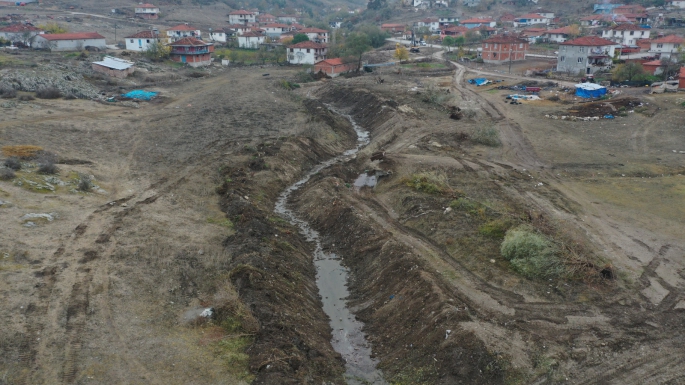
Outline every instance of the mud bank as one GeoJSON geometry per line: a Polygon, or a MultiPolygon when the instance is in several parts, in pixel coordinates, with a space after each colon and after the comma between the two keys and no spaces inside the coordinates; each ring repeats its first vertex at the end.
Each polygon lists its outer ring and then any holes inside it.
{"type": "Polygon", "coordinates": [[[220,323],[222,317],[239,318],[244,331],[254,334],[254,344],[246,351],[250,356],[250,369],[255,375],[254,384],[343,384],[344,362],[331,346],[332,331],[319,296],[316,280],[316,270],[312,259],[313,249],[296,228],[272,212],[277,197],[283,189],[297,180],[318,163],[331,158],[354,146],[358,137],[348,121],[331,113],[318,101],[304,101],[315,138],[296,137],[245,147],[244,162],[227,165],[221,171],[224,181],[219,190],[222,209],[235,227],[235,234],[225,239],[224,246],[234,256],[229,276],[249,314],[240,314],[234,309],[217,309],[220,323]]]}
{"type": "MultiPolygon", "coordinates": [[[[453,290],[444,284],[441,278],[433,275],[415,250],[397,239],[403,235],[384,229],[377,223],[390,218],[373,218],[372,211],[357,199],[355,189],[345,188],[345,181],[354,178],[349,165],[332,168],[321,174],[295,195],[294,203],[297,214],[309,221],[324,237],[325,248],[343,257],[345,265],[350,269],[350,303],[358,319],[364,322],[375,354],[388,380],[404,383],[457,384],[496,384],[504,380],[506,362],[502,357],[490,352],[472,332],[460,329],[459,323],[473,319],[467,303],[454,298],[453,290]]],[[[371,132],[374,142],[359,157],[368,156],[385,134],[401,123],[402,118],[392,106],[392,101],[383,100],[365,91],[329,88],[320,91],[316,96],[349,114],[371,132]]]]}

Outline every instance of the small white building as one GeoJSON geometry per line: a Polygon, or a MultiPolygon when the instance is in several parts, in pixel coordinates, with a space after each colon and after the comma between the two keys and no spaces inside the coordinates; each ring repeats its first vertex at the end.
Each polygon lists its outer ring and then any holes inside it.
{"type": "Polygon", "coordinates": [[[676,8],[685,8],[685,0],[669,0],[665,2],[665,3],[667,7],[676,8]]]}
{"type": "Polygon", "coordinates": [[[533,12],[536,14],[538,14],[546,18],[551,20],[554,19],[555,15],[555,13],[545,9],[539,8],[538,8],[533,12]]]}
{"type": "Polygon", "coordinates": [[[167,35],[172,42],[188,37],[193,37],[199,39],[201,38],[201,31],[185,23],[186,24],[181,24],[171,28],[167,30],[167,35]]]}
{"type": "Polygon", "coordinates": [[[262,43],[264,43],[266,36],[260,33],[256,32],[247,32],[237,37],[239,47],[249,49],[258,49],[262,43]]]}
{"type": "Polygon", "coordinates": [[[242,24],[255,23],[257,15],[253,12],[244,10],[236,10],[238,11],[233,11],[228,14],[229,18],[229,24],[242,24]]]}
{"type": "Polygon", "coordinates": [[[161,39],[157,31],[152,31],[148,30],[146,31],[142,31],[130,36],[125,37],[126,50],[141,52],[147,51],[150,45],[156,42],[160,44],[165,44],[167,39],[161,39]]]}
{"type": "Polygon", "coordinates": [[[43,34],[35,36],[33,47],[39,49],[48,49],[52,51],[79,51],[91,47],[100,50],[106,50],[106,44],[105,37],[95,32],[86,32],[84,33],[48,34],[43,34]]]}
{"type": "Polygon", "coordinates": [[[670,58],[672,54],[678,54],[679,50],[685,41],[685,38],[675,35],[670,35],[657,39],[651,42],[650,53],[655,54],[660,54],[661,59],[670,58]]]}
{"type": "Polygon", "coordinates": [[[309,40],[314,42],[321,43],[329,43],[329,33],[328,31],[316,28],[305,28],[295,32],[305,34],[308,36],[309,40]]]}
{"type": "Polygon", "coordinates": [[[268,24],[262,27],[261,28],[265,31],[266,35],[272,38],[280,38],[280,37],[282,33],[290,31],[290,26],[286,25],[288,24],[272,23],[274,24],[268,24]]]}
{"type": "Polygon", "coordinates": [[[514,27],[536,25],[542,24],[547,25],[550,23],[550,19],[538,14],[532,13],[530,14],[526,14],[519,17],[514,20],[514,27]]]}
{"type": "Polygon", "coordinates": [[[444,26],[452,24],[456,24],[459,20],[459,18],[455,17],[439,17],[439,24],[441,27],[444,26]]]}
{"type": "Polygon", "coordinates": [[[277,17],[278,21],[282,23],[298,23],[298,22],[301,18],[300,16],[294,15],[282,15],[277,17]]]}
{"type": "Polygon", "coordinates": [[[327,51],[327,47],[326,45],[309,41],[306,41],[287,47],[287,55],[289,63],[294,64],[309,64],[313,65],[318,62],[326,59],[327,51]]]}
{"type": "Polygon", "coordinates": [[[135,63],[130,61],[114,57],[109,56],[105,56],[102,61],[97,61],[92,63],[92,67],[93,71],[103,73],[110,76],[120,78],[125,78],[131,74],[135,71],[135,63]]]}
{"type": "Polygon", "coordinates": [[[14,44],[23,44],[27,46],[31,46],[31,44],[35,37],[40,34],[44,34],[44,31],[39,28],[30,25],[24,24],[13,24],[8,26],[0,28],[0,37],[14,44]]]}
{"type": "Polygon", "coordinates": [[[152,4],[146,3],[148,4],[140,4],[135,7],[135,17],[145,19],[159,19],[159,11],[160,13],[159,7],[155,6],[152,4]]]}
{"type": "Polygon", "coordinates": [[[565,27],[559,28],[545,31],[541,38],[548,42],[562,43],[568,40],[572,33],[572,29],[569,25],[565,27]]]}
{"type": "Polygon", "coordinates": [[[441,30],[440,29],[440,23],[438,18],[426,18],[416,22],[416,26],[419,27],[425,27],[429,28],[432,32],[441,30]]]}
{"type": "Polygon", "coordinates": [[[602,37],[622,45],[632,46],[636,45],[639,39],[648,39],[650,35],[650,30],[633,24],[620,24],[602,31],[602,37]]]}
{"type": "Polygon", "coordinates": [[[236,24],[232,24],[224,28],[226,30],[230,30],[234,31],[237,36],[239,36],[247,32],[251,32],[252,31],[252,27],[245,25],[236,24]]]}

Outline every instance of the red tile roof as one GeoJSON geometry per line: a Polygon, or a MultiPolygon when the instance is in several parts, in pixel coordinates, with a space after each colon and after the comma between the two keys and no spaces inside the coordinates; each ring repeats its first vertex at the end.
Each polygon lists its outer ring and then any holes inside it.
{"type": "Polygon", "coordinates": [[[50,41],[67,40],[71,40],[94,39],[105,39],[105,37],[95,32],[89,33],[76,33],[54,34],[47,34],[37,35],[50,41]]]}
{"type": "Polygon", "coordinates": [[[207,43],[199,39],[192,37],[186,37],[170,44],[172,46],[207,46],[211,45],[211,43],[207,43]]]}
{"type": "Polygon", "coordinates": [[[653,60],[655,61],[646,62],[641,65],[645,66],[661,66],[661,60],[653,60]]]}
{"type": "Polygon", "coordinates": [[[610,29],[620,31],[625,31],[648,30],[645,28],[643,28],[638,25],[632,24],[620,24],[610,29]]]}
{"type": "Polygon", "coordinates": [[[595,36],[586,36],[582,37],[561,43],[561,45],[584,46],[612,46],[617,44],[606,39],[595,36]]]}
{"type": "Polygon", "coordinates": [[[469,24],[486,23],[490,23],[494,20],[490,19],[486,19],[474,18],[473,19],[469,19],[461,21],[460,20],[460,24],[469,24]]]}
{"type": "Polygon", "coordinates": [[[238,11],[233,11],[228,14],[230,15],[253,15],[254,13],[249,11],[243,10],[236,10],[238,11]]]}
{"type": "Polygon", "coordinates": [[[519,17],[518,19],[541,19],[546,18],[542,16],[542,15],[534,13],[528,13],[530,14],[526,14],[519,17]]]}
{"type": "Polygon", "coordinates": [[[39,28],[36,28],[36,27],[24,24],[13,24],[2,28],[0,28],[0,32],[16,33],[27,32],[34,32],[43,31],[39,28]]]}
{"type": "Polygon", "coordinates": [[[152,4],[146,3],[148,4],[140,4],[134,7],[137,8],[159,8],[152,4]]]}
{"type": "Polygon", "coordinates": [[[663,43],[682,44],[685,40],[684,38],[676,35],[669,35],[652,41],[652,43],[663,43]]]}
{"type": "Polygon", "coordinates": [[[304,28],[300,30],[297,32],[304,33],[329,33],[327,32],[329,31],[316,28],[304,28]]]}
{"type": "Polygon", "coordinates": [[[327,46],[323,44],[313,42],[309,41],[304,41],[306,42],[302,42],[292,45],[288,46],[288,48],[298,48],[303,49],[307,48],[312,49],[319,49],[326,48],[327,46]]]}
{"type": "Polygon", "coordinates": [[[569,26],[564,27],[550,30],[548,30],[544,33],[549,34],[568,34],[572,32],[571,29],[573,29],[569,26]]]}
{"type": "Polygon", "coordinates": [[[167,30],[172,31],[196,31],[197,29],[186,24],[182,24],[178,25],[167,30]]]}
{"type": "Polygon", "coordinates": [[[145,30],[147,31],[142,31],[132,35],[124,37],[127,38],[157,38],[159,37],[158,33],[157,36],[153,31],[145,30]]]}
{"type": "Polygon", "coordinates": [[[327,59],[316,63],[317,65],[326,64],[333,66],[345,65],[344,64],[341,58],[334,58],[332,59],[327,59]]]}

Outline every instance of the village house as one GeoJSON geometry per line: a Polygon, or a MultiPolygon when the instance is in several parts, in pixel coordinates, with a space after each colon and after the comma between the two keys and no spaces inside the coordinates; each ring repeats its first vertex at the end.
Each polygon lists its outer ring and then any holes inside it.
{"type": "Polygon", "coordinates": [[[542,8],[538,8],[532,13],[537,14],[538,14],[550,20],[554,19],[555,17],[555,13],[551,11],[542,8]]]}
{"type": "Polygon", "coordinates": [[[514,20],[514,27],[526,26],[542,24],[548,25],[551,20],[541,15],[537,14],[529,13],[531,14],[526,14],[519,17],[514,20]]]}
{"type": "Polygon", "coordinates": [[[543,40],[549,42],[562,43],[568,40],[572,33],[577,32],[573,30],[573,27],[568,26],[560,28],[545,31],[542,36],[543,40]]]}
{"type": "Polygon", "coordinates": [[[332,21],[330,22],[329,23],[329,27],[332,29],[336,29],[341,28],[342,24],[342,22],[340,21],[332,21]]]}
{"type": "Polygon", "coordinates": [[[478,18],[471,18],[473,19],[469,19],[461,21],[460,24],[461,25],[469,29],[475,29],[479,28],[483,26],[493,27],[493,29],[496,25],[496,21],[492,19],[478,18]]]}
{"type": "Polygon", "coordinates": [[[183,63],[193,67],[207,66],[211,64],[211,54],[214,50],[213,43],[208,43],[194,37],[185,37],[170,44],[171,49],[170,54],[170,59],[173,61],[183,63]]]}
{"type": "Polygon", "coordinates": [[[267,36],[273,38],[279,38],[282,33],[290,31],[290,26],[286,24],[275,23],[273,24],[268,24],[262,27],[263,28],[267,36]]]}
{"type": "Polygon", "coordinates": [[[456,17],[439,17],[439,26],[442,27],[454,25],[457,23],[458,23],[459,19],[456,17]]]}
{"type": "Polygon", "coordinates": [[[386,32],[394,33],[397,32],[403,32],[405,29],[405,25],[401,24],[391,24],[387,23],[389,24],[383,24],[381,25],[381,29],[386,32]]]}
{"type": "Polygon", "coordinates": [[[309,64],[313,65],[318,62],[326,59],[327,51],[327,46],[322,44],[309,41],[306,41],[287,47],[287,55],[289,63],[294,64],[309,64]]]}
{"type": "Polygon", "coordinates": [[[593,74],[601,70],[609,70],[612,66],[612,59],[614,55],[616,43],[606,39],[596,36],[587,36],[571,40],[560,44],[558,53],[557,64],[557,71],[573,74],[593,74]]]}
{"type": "Polygon", "coordinates": [[[322,72],[331,77],[335,77],[343,73],[349,72],[355,69],[356,63],[343,63],[342,59],[338,58],[333,59],[327,59],[320,61],[314,65],[314,73],[322,72]]]}
{"type": "Polygon", "coordinates": [[[482,43],[482,58],[485,63],[492,63],[497,64],[512,61],[518,61],[525,60],[525,56],[529,47],[529,42],[516,36],[506,35],[501,35],[486,39],[482,43]]]}
{"type": "Polygon", "coordinates": [[[605,1],[601,3],[597,3],[593,5],[593,13],[596,14],[612,14],[614,9],[623,6],[624,4],[613,3],[610,1],[605,1]]]}
{"type": "Polygon", "coordinates": [[[618,7],[614,8],[612,13],[617,14],[642,14],[647,12],[646,8],[638,4],[632,4],[628,5],[622,5],[618,7]]]}
{"type": "Polygon", "coordinates": [[[658,75],[662,73],[663,71],[662,64],[661,60],[653,60],[655,61],[651,61],[643,63],[642,65],[645,71],[653,75],[658,75]]]}
{"type": "Polygon", "coordinates": [[[667,7],[676,8],[681,8],[679,9],[685,8],[685,0],[669,0],[665,2],[665,4],[667,7]]]}
{"type": "Polygon", "coordinates": [[[535,44],[539,41],[543,40],[544,34],[548,31],[544,28],[527,28],[521,32],[520,37],[526,40],[531,44],[535,44]]]}
{"type": "Polygon", "coordinates": [[[199,39],[201,38],[201,31],[185,23],[186,24],[181,24],[171,28],[167,30],[167,35],[172,42],[188,37],[193,37],[199,39]]]}
{"type": "Polygon", "coordinates": [[[303,28],[296,32],[299,33],[305,34],[308,36],[309,40],[314,42],[321,43],[329,43],[329,33],[328,31],[316,28],[303,28]]]}
{"type": "Polygon", "coordinates": [[[447,27],[442,29],[441,32],[441,38],[444,39],[444,37],[449,36],[455,37],[458,36],[462,36],[466,34],[469,30],[468,28],[461,26],[450,26],[452,27],[447,27]]]}
{"type": "Polygon", "coordinates": [[[230,28],[225,27],[221,28],[214,29],[210,28],[208,32],[209,40],[214,42],[225,43],[232,39],[237,35],[236,31],[230,28]]]}
{"type": "Polygon", "coordinates": [[[678,54],[681,47],[685,41],[682,37],[675,35],[670,35],[651,41],[651,47],[649,52],[653,54],[659,54],[661,59],[670,58],[673,53],[678,54]]]}
{"type": "Polygon", "coordinates": [[[106,75],[118,78],[125,78],[131,74],[135,71],[135,63],[127,60],[122,59],[109,56],[105,56],[101,61],[97,61],[92,63],[92,69],[93,71],[106,74],[106,75]]]}
{"type": "Polygon", "coordinates": [[[147,20],[154,19],[158,19],[160,11],[158,7],[148,3],[146,4],[142,4],[136,5],[134,9],[136,18],[147,19],[147,20]]]}
{"type": "Polygon", "coordinates": [[[229,20],[228,19],[229,24],[241,24],[256,23],[256,16],[254,12],[243,10],[236,10],[238,11],[233,11],[228,14],[229,20]]]}
{"type": "Polygon", "coordinates": [[[13,44],[20,44],[25,46],[30,47],[32,42],[36,36],[40,34],[44,34],[44,31],[39,28],[30,25],[24,24],[13,24],[8,26],[0,28],[0,37],[9,42],[13,44]]]}
{"type": "Polygon", "coordinates": [[[636,45],[639,39],[648,39],[650,35],[650,30],[633,24],[620,24],[602,31],[602,38],[616,42],[618,44],[632,46],[636,45]]]}
{"type": "Polygon", "coordinates": [[[145,30],[147,31],[142,31],[124,38],[126,47],[126,50],[141,52],[147,51],[151,45],[155,43],[162,44],[164,43],[160,37],[158,31],[154,30],[145,30]]]}
{"type": "Polygon", "coordinates": [[[86,32],[82,33],[48,34],[40,34],[35,36],[34,40],[33,47],[39,49],[48,49],[52,51],[79,51],[85,49],[93,48],[98,50],[102,50],[106,49],[106,44],[105,37],[95,32],[86,32]]]}
{"type": "Polygon", "coordinates": [[[509,13],[502,15],[499,20],[501,22],[500,23],[508,25],[513,25],[513,24],[517,17],[515,15],[509,13]]]}
{"type": "Polygon", "coordinates": [[[271,24],[276,22],[276,17],[270,14],[261,14],[257,16],[256,17],[256,22],[260,24],[260,25],[271,24]]]}
{"type": "Polygon", "coordinates": [[[288,24],[297,23],[302,19],[302,17],[297,15],[283,15],[276,17],[279,22],[288,24]]]}
{"type": "Polygon", "coordinates": [[[427,18],[419,21],[414,24],[418,27],[426,27],[430,29],[430,31],[439,31],[440,29],[440,23],[438,18],[427,18]]]}
{"type": "Polygon", "coordinates": [[[223,29],[232,30],[238,36],[239,36],[247,32],[252,32],[253,28],[247,25],[235,24],[231,24],[233,25],[229,25],[223,29]]]}
{"type": "Polygon", "coordinates": [[[239,47],[249,49],[258,49],[260,45],[265,42],[266,37],[267,36],[259,32],[246,32],[237,37],[239,47]]]}

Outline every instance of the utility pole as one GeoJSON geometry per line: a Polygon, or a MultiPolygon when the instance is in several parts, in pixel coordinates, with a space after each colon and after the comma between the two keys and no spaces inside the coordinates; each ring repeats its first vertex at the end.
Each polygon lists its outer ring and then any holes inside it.
{"type": "Polygon", "coordinates": [[[117,23],[114,24],[115,38],[115,46],[117,43],[117,27],[118,27],[117,23]]]}
{"type": "MultiPolygon", "coordinates": [[[[511,74],[512,56],[513,49],[511,45],[510,45],[509,56],[509,74],[511,74]]],[[[511,43],[510,44],[514,44],[512,43],[511,43]]]]}

